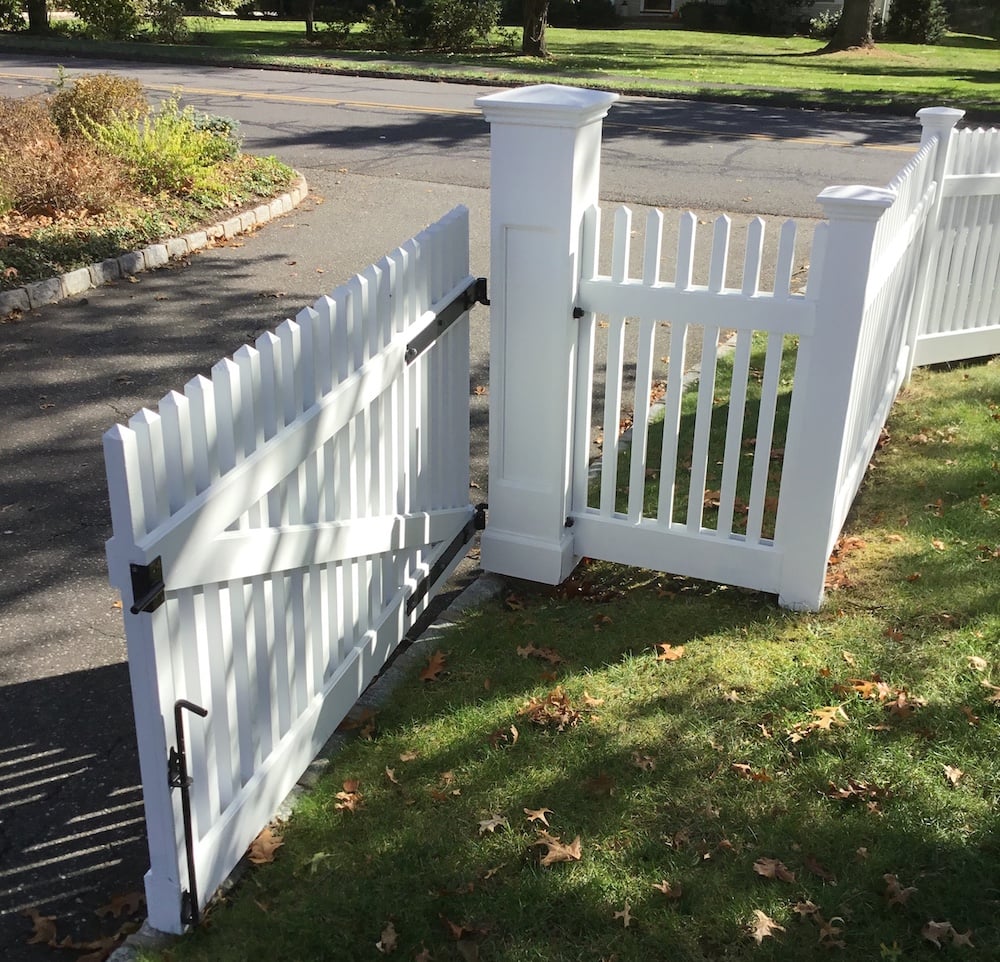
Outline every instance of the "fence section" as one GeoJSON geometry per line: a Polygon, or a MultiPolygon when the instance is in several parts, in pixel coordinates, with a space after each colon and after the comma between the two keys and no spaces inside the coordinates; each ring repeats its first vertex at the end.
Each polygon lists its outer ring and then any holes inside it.
{"type": "Polygon", "coordinates": [[[765,225],[757,220],[749,230],[741,280],[726,286],[731,224],[723,217],[715,224],[707,283],[693,283],[692,268],[697,223],[691,214],[682,220],[673,280],[661,280],[661,214],[650,215],[641,277],[629,277],[630,213],[617,214],[610,276],[599,275],[595,171],[599,169],[600,124],[612,101],[592,92],[537,87],[480,98],[493,134],[493,281],[521,310],[493,309],[491,393],[518,385],[518,400],[491,410],[491,520],[482,548],[486,570],[553,583],[565,578],[577,557],[587,555],[773,591],[787,607],[814,608],[821,603],[827,558],[850,508],[893,402],[913,363],[1000,350],[997,279],[1000,256],[996,131],[952,132],[962,112],[932,107],[919,113],[924,128],[920,150],[886,188],[831,187],[818,197],[828,219],[815,231],[805,295],[790,292],[797,227],[788,223],[780,230],[775,288],[761,291],[759,277],[765,225]],[[647,404],[657,357],[657,325],[670,325],[663,422],[651,423],[647,404]],[[623,443],[626,367],[635,364],[632,441],[623,443]],[[604,446],[596,476],[590,470],[593,401],[605,392],[597,416],[604,446]],[[510,450],[528,436],[541,437],[536,456],[512,474],[510,450]],[[532,169],[530,207],[506,180],[504,170],[532,169]],[[685,386],[691,335],[702,337],[696,391],[685,386]],[[606,374],[599,384],[596,325],[607,328],[606,374]],[[533,256],[511,254],[514,230],[531,238],[533,256]],[[496,489],[514,481],[521,499],[494,496],[496,489]],[[544,489],[546,498],[526,511],[527,500],[544,489]],[[720,336],[733,349],[720,356],[720,336]]]}
{"type": "Polygon", "coordinates": [[[662,279],[663,213],[649,212],[640,278],[628,277],[631,212],[623,207],[615,215],[611,275],[598,275],[600,209],[592,208],[587,214],[579,302],[582,313],[578,335],[572,515],[578,553],[673,570],[771,591],[777,591],[781,557],[772,542],[780,461],[773,457],[785,441],[779,394],[783,360],[795,359],[795,340],[813,332],[815,306],[804,294],[791,292],[798,226],[790,220],[779,229],[774,290],[760,290],[760,276],[766,233],[765,221],[757,217],[748,228],[740,287],[726,287],[727,264],[731,257],[731,222],[724,216],[713,224],[707,283],[695,284],[693,262],[699,222],[691,212],[681,217],[673,280],[662,279]],[[608,330],[601,419],[593,426],[591,413],[595,379],[595,341],[599,326],[608,330]],[[623,397],[628,326],[637,326],[633,397],[623,397]],[[587,469],[590,440],[595,428],[603,439],[599,473],[587,469]],[[657,368],[665,375],[662,402],[653,418],[649,402],[657,368]],[[630,442],[626,443],[620,429],[632,410],[630,442]],[[668,356],[657,333],[661,326],[669,327],[668,356]],[[684,374],[697,364],[701,375],[693,384],[684,374]]]}
{"type": "Polygon", "coordinates": [[[914,360],[915,364],[929,364],[1000,352],[1000,129],[955,131],[948,140],[934,229],[928,245],[928,285],[914,360]]]}
{"type": "Polygon", "coordinates": [[[112,581],[122,591],[151,860],[146,886],[150,924],[178,933],[218,887],[412,624],[472,533],[468,491],[468,286],[468,216],[461,207],[339,289],[213,367],[211,379],[200,377],[105,435],[105,448],[114,530],[107,552],[112,581]]]}

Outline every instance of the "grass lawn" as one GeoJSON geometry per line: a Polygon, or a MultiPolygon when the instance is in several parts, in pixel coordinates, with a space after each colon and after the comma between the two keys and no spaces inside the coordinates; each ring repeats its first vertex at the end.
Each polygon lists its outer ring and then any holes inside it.
{"type": "MultiPolygon", "coordinates": [[[[488,73],[527,70],[543,81],[569,77],[622,90],[647,88],[653,80],[658,91],[736,99],[788,100],[772,88],[796,91],[796,99],[809,104],[854,107],[945,103],[996,116],[1000,111],[1000,41],[952,34],[940,46],[882,43],[874,50],[816,56],[821,43],[804,37],[763,37],[677,30],[576,30],[552,28],[547,32],[552,58],[544,61],[509,52],[412,56],[415,67],[423,61],[441,61],[488,73]]],[[[203,18],[191,24],[201,40],[221,48],[301,56],[305,49],[301,26],[295,23],[262,23],[203,18]]],[[[318,48],[314,55],[320,59],[340,57],[337,51],[318,48]]]]}
{"type": "Polygon", "coordinates": [[[917,373],[899,400],[831,571],[829,598],[819,614],[785,613],[768,596],[635,569],[587,563],[559,590],[515,586],[506,598],[471,613],[425,650],[426,663],[376,716],[354,719],[358,732],[287,824],[273,827],[283,840],[209,913],[204,927],[163,954],[173,962],[246,960],[475,959],[510,962],[873,959],[995,959],[1000,938],[997,738],[1000,728],[1000,360],[917,373]]]}
{"type": "MultiPolygon", "coordinates": [[[[500,42],[493,49],[465,54],[388,54],[358,49],[339,50],[322,43],[306,44],[302,22],[193,17],[187,20],[195,43],[182,46],[135,44],[93,44],[73,38],[74,53],[91,46],[95,55],[115,54],[195,61],[274,65],[305,69],[325,69],[517,83],[540,81],[568,82],[629,92],[742,102],[852,109],[875,109],[907,113],[921,106],[943,104],[965,108],[975,120],[1000,118],[1000,41],[954,33],[936,46],[882,43],[874,50],[818,56],[821,42],[807,38],[764,37],[665,29],[574,30],[550,28],[547,34],[552,57],[546,61],[525,57],[500,42]]],[[[7,49],[57,48],[66,41],[37,41],[19,36],[2,40],[7,49]]]]}

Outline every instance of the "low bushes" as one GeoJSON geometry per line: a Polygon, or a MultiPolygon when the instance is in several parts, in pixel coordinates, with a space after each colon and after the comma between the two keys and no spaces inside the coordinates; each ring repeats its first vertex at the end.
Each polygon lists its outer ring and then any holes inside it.
{"type": "Polygon", "coordinates": [[[217,219],[216,212],[237,209],[277,192],[291,181],[294,172],[271,158],[255,158],[241,153],[235,120],[201,114],[171,98],[152,111],[138,81],[98,74],[64,85],[50,98],[0,99],[0,288],[10,288],[156,241],[169,232],[182,233],[217,219]]]}

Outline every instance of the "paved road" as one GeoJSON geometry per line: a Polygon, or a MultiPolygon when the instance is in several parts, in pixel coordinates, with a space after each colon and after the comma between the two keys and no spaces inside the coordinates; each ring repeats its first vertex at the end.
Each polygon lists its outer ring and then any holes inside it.
{"type": "MultiPolygon", "coordinates": [[[[473,216],[473,271],[487,273],[488,138],[472,102],[485,88],[265,72],[86,63],[85,70],[122,69],[161,93],[180,87],[185,103],[240,119],[249,150],[275,153],[305,173],[315,193],[300,210],[260,232],[172,267],[0,325],[0,729],[0,955],[9,962],[51,958],[51,949],[25,944],[31,928],[17,911],[35,903],[59,918],[59,935],[93,936],[95,910],[116,893],[139,890],[146,859],[120,614],[104,574],[103,545],[108,529],[100,439],[104,429],[185,382],[461,202],[473,216]]],[[[734,211],[737,230],[755,213],[815,217],[814,195],[828,183],[860,180],[883,184],[906,158],[916,136],[910,121],[632,99],[615,108],[607,127],[603,194],[612,201],[734,211]]],[[[41,58],[0,58],[0,94],[23,95],[40,91],[57,66],[41,58]]],[[[473,397],[473,474],[484,482],[486,399],[473,397]]],[[[485,310],[475,318],[474,383],[486,383],[485,310]]]]}

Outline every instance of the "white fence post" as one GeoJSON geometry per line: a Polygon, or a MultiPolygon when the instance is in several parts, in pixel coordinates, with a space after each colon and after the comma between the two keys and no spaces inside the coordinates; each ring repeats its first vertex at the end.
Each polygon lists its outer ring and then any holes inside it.
{"type": "Polygon", "coordinates": [[[843,465],[850,452],[845,450],[852,417],[852,398],[876,229],[880,217],[893,204],[894,192],[885,189],[853,186],[827,188],[817,197],[829,221],[822,262],[811,266],[811,277],[819,276],[819,290],[808,290],[808,296],[816,301],[816,332],[801,341],[795,374],[774,543],[783,551],[779,598],[782,607],[816,611],[822,601],[826,562],[843,520],[844,500],[854,496],[841,490],[843,465]]]}
{"type": "Polygon", "coordinates": [[[602,122],[617,94],[549,85],[539,85],[481,97],[476,102],[491,125],[491,280],[489,524],[482,538],[482,565],[485,570],[551,584],[563,581],[576,563],[571,529],[565,526],[570,504],[577,321],[573,317],[578,286],[582,223],[585,210],[598,201],[602,122]]]}
{"type": "Polygon", "coordinates": [[[924,325],[931,293],[937,272],[931,269],[932,256],[939,243],[939,215],[944,194],[944,187],[950,143],[955,126],[966,115],[964,110],[946,107],[929,107],[918,110],[916,115],[922,126],[920,147],[935,139],[937,143],[934,159],[934,179],[936,186],[932,210],[928,216],[921,241],[920,259],[917,274],[919,287],[914,298],[911,318],[907,333],[909,353],[905,382],[908,383],[913,369],[918,340],[924,325]]]}

